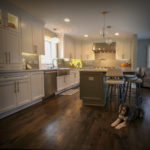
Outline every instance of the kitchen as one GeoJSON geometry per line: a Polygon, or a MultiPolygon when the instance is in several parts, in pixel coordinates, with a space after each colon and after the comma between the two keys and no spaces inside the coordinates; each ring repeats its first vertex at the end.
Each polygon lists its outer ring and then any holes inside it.
{"type": "MultiPolygon", "coordinates": [[[[117,144],[113,145],[113,149],[117,149],[127,148],[126,145],[134,149],[145,148],[150,146],[147,141],[150,137],[149,130],[149,90],[150,83],[148,65],[149,60],[148,47],[150,44],[150,32],[148,18],[145,12],[149,13],[148,2],[137,2],[134,10],[132,13],[133,2],[129,8],[125,9],[123,5],[128,6],[129,2],[103,2],[80,2],[66,1],[62,2],[54,1],[45,1],[37,0],[37,4],[32,0],[27,1],[23,0],[8,0],[4,1],[0,1],[0,119],[0,136],[0,148],[20,148],[35,149],[39,148],[56,149],[95,149],[102,148],[110,149],[111,145],[110,140],[117,144]],[[110,127],[111,122],[115,119],[118,111],[118,104],[114,104],[123,94],[126,100],[128,89],[128,82],[124,89],[120,85],[114,90],[119,96],[115,96],[108,90],[109,85],[106,81],[107,71],[110,69],[121,69],[123,76],[128,75],[142,74],[142,68],[146,69],[142,78],[143,83],[142,88],[134,85],[140,84],[135,82],[130,82],[131,95],[134,95],[136,90],[139,90],[136,94],[141,101],[141,94],[143,101],[142,105],[145,115],[143,122],[141,120],[126,127],[117,132],[110,127]],[[138,140],[135,133],[137,127],[139,136],[145,133],[145,137],[141,139],[143,144],[135,144],[138,140]],[[110,107],[108,102],[111,96],[114,101],[110,107]],[[124,141],[123,146],[119,143],[122,139],[124,141]],[[141,15],[145,15],[145,18],[137,17],[141,15]],[[119,141],[114,135],[119,136],[119,141]],[[134,137],[135,141],[129,142],[134,137]],[[143,7],[139,12],[139,6],[143,7]],[[122,93],[120,97],[119,93],[119,89],[122,93]],[[133,18],[135,23],[130,22],[133,18]],[[123,12],[120,16],[118,12],[123,12]],[[127,135],[127,139],[123,138],[127,135]],[[139,23],[140,25],[134,26],[139,23]]],[[[113,85],[109,87],[113,90],[113,85]]]]}

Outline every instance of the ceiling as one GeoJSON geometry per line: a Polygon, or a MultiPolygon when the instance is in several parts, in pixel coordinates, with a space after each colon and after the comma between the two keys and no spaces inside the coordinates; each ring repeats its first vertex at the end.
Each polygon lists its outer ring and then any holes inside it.
{"type": "Polygon", "coordinates": [[[121,37],[126,37],[134,34],[138,34],[138,38],[150,38],[150,1],[148,0],[35,0],[9,0],[19,7],[36,17],[45,23],[45,27],[53,31],[54,27],[58,30],[55,32],[65,33],[75,37],[83,37],[84,34],[88,34],[90,39],[100,39],[100,31],[103,25],[103,17],[101,14],[102,11],[107,11],[109,12],[106,17],[106,25],[111,25],[110,34],[114,36],[114,32],[119,32],[121,37]],[[64,22],[65,17],[70,18],[71,22],[69,23],[64,22]]]}

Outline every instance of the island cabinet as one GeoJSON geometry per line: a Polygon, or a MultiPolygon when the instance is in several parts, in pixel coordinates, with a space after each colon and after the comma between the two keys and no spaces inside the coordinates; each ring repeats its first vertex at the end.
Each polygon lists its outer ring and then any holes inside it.
{"type": "Polygon", "coordinates": [[[80,99],[83,100],[83,105],[87,105],[100,106],[105,106],[106,102],[105,100],[105,96],[106,86],[104,81],[105,75],[103,72],[99,72],[85,71],[80,71],[80,99]]]}

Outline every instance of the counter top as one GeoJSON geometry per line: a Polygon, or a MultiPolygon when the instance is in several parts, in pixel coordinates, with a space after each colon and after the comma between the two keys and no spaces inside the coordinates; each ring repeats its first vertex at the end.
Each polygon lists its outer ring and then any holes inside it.
{"type": "MultiPolygon", "coordinates": [[[[80,71],[94,72],[107,72],[107,68],[104,68],[100,69],[80,69],[80,71]]],[[[130,68],[122,68],[120,69],[124,72],[134,72],[136,71],[130,68]]]]}
{"type": "Polygon", "coordinates": [[[32,69],[24,70],[26,69],[18,70],[0,70],[0,74],[9,73],[15,73],[24,72],[28,72],[41,71],[53,71],[57,70],[55,71],[60,70],[78,70],[74,68],[55,68],[53,69],[32,69]]]}

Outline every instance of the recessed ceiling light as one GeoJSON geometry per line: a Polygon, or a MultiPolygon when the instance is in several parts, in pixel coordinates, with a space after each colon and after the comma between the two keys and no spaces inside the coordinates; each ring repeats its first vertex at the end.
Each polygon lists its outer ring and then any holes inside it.
{"type": "Polygon", "coordinates": [[[84,37],[88,37],[87,33],[86,35],[85,33],[84,37]]]}
{"type": "Polygon", "coordinates": [[[64,18],[65,23],[66,22],[70,22],[70,19],[68,18],[64,18]]]}
{"type": "Polygon", "coordinates": [[[117,36],[119,36],[119,33],[117,32],[114,34],[117,36]]]}

